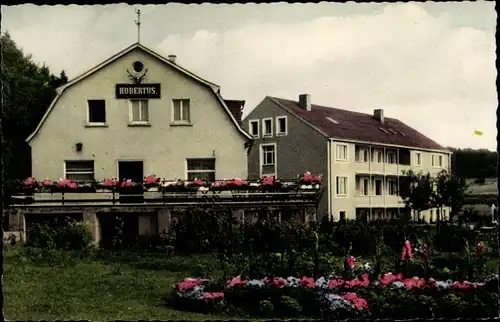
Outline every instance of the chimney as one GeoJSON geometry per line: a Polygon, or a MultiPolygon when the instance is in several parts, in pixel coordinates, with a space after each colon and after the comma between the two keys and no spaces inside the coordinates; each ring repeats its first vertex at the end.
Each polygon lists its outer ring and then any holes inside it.
{"type": "Polygon", "coordinates": [[[299,105],[303,108],[308,111],[311,111],[311,98],[310,94],[303,94],[299,95],[299,105]]]}
{"type": "Polygon", "coordinates": [[[383,109],[375,109],[374,112],[374,118],[379,121],[379,122],[384,123],[384,113],[383,109]]]}
{"type": "Polygon", "coordinates": [[[168,55],[168,60],[175,64],[176,62],[176,60],[177,56],[175,55],[168,55]]]}

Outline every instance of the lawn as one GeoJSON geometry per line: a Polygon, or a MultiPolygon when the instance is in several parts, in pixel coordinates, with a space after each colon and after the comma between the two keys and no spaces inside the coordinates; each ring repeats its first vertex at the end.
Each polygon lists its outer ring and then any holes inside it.
{"type": "Polygon", "coordinates": [[[188,258],[175,256],[143,254],[113,255],[96,255],[86,259],[59,253],[49,259],[47,257],[33,260],[33,255],[26,255],[22,248],[6,247],[4,282],[5,305],[4,309],[5,317],[10,320],[54,320],[58,319],[103,321],[108,320],[154,320],[185,319],[192,320],[221,319],[221,317],[178,311],[169,308],[162,299],[171,289],[173,284],[188,276],[196,276],[204,271],[214,271],[218,268],[211,261],[209,256],[188,258]]]}

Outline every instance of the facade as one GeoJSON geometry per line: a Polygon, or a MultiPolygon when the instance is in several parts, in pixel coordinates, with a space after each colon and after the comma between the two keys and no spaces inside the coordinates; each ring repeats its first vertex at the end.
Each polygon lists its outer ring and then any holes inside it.
{"type": "Polygon", "coordinates": [[[178,65],[174,56],[165,58],[138,43],[129,47],[60,88],[57,95],[38,126],[27,140],[32,150],[32,175],[38,178],[56,179],[60,177],[82,181],[112,177],[132,179],[138,181],[150,174],[169,179],[218,178],[247,177],[247,151],[251,137],[242,129],[237,118],[245,102],[239,101],[223,101],[219,87],[191,73],[178,65]]]}
{"type": "MultiPolygon", "coordinates": [[[[267,97],[244,119],[243,126],[254,139],[254,147],[249,154],[248,169],[250,178],[266,175],[275,175],[280,178],[286,178],[305,171],[323,175],[327,192],[323,195],[318,212],[319,216],[327,215],[337,220],[343,218],[349,219],[360,218],[370,220],[391,218],[404,211],[404,205],[398,194],[399,183],[404,171],[411,170],[435,175],[443,170],[450,170],[451,152],[412,128],[396,119],[386,118],[382,110],[375,110],[373,115],[366,114],[311,104],[310,94],[299,95],[298,101],[267,97]]],[[[431,223],[436,220],[438,209],[431,209],[421,213],[421,219],[431,223]]],[[[441,218],[447,218],[450,210],[444,207],[441,218]]]]}

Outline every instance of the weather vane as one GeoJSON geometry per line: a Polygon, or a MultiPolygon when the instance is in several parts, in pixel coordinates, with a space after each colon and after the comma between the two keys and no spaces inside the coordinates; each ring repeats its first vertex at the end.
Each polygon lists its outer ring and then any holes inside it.
{"type": "Polygon", "coordinates": [[[135,22],[137,26],[138,32],[138,43],[140,43],[140,24],[141,26],[140,17],[141,13],[139,9],[136,9],[135,11],[137,15],[137,20],[135,22]]]}

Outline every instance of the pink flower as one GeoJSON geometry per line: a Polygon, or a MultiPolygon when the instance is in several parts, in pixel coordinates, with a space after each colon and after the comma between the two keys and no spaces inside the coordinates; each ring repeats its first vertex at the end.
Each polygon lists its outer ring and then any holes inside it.
{"type": "Polygon", "coordinates": [[[234,287],[244,287],[242,286],[246,285],[246,281],[242,280],[241,280],[239,276],[237,276],[230,281],[228,285],[229,288],[234,287]]]}
{"type": "Polygon", "coordinates": [[[42,182],[42,184],[45,188],[46,187],[53,185],[53,181],[52,181],[48,179],[44,179],[42,182]]]}
{"type": "Polygon", "coordinates": [[[303,276],[300,281],[301,284],[307,288],[314,288],[316,287],[316,283],[315,283],[313,278],[310,278],[303,276]]]}
{"type": "Polygon", "coordinates": [[[76,182],[65,178],[61,178],[56,185],[57,188],[61,188],[76,189],[78,186],[76,182]]]}
{"type": "Polygon", "coordinates": [[[37,183],[35,177],[30,177],[26,179],[25,178],[24,185],[25,187],[30,188],[35,187],[37,183]]]}
{"type": "Polygon", "coordinates": [[[340,288],[344,286],[345,281],[341,279],[337,279],[339,280],[331,280],[328,285],[329,288],[340,288]]]}
{"type": "Polygon", "coordinates": [[[380,277],[379,283],[383,286],[386,286],[396,281],[400,281],[404,278],[402,274],[397,274],[397,275],[390,273],[386,274],[384,274],[381,279],[380,277]]]}
{"type": "Polygon", "coordinates": [[[227,186],[232,187],[241,187],[248,186],[248,182],[244,180],[237,178],[233,178],[235,179],[228,180],[227,185],[227,186]]]}
{"type": "Polygon", "coordinates": [[[284,279],[280,278],[274,278],[272,281],[272,285],[278,288],[281,288],[285,286],[286,282],[284,279]]]}
{"type": "Polygon", "coordinates": [[[191,290],[195,287],[198,286],[203,285],[207,282],[199,279],[186,278],[181,282],[177,283],[176,286],[180,291],[187,291],[191,290]]]}
{"type": "Polygon", "coordinates": [[[367,301],[357,296],[357,294],[353,293],[347,293],[342,296],[345,300],[346,300],[350,302],[355,308],[360,309],[364,309],[368,308],[367,301]]]}
{"type": "Polygon", "coordinates": [[[160,179],[154,175],[149,175],[144,178],[144,184],[147,185],[155,185],[159,183],[160,179]]]}
{"type": "Polygon", "coordinates": [[[303,174],[301,182],[303,184],[312,184],[313,180],[313,175],[309,172],[307,172],[303,174]]]}
{"type": "Polygon", "coordinates": [[[195,179],[192,183],[193,186],[204,186],[205,184],[206,183],[202,180],[195,178],[195,179]]]}
{"type": "Polygon", "coordinates": [[[224,293],[220,292],[207,292],[200,296],[200,299],[212,299],[212,300],[224,298],[224,293]]]}
{"type": "Polygon", "coordinates": [[[120,183],[116,178],[108,178],[103,181],[103,186],[106,187],[110,188],[117,187],[121,184],[120,183]]]}
{"type": "Polygon", "coordinates": [[[351,256],[347,258],[345,262],[347,268],[352,270],[353,269],[355,268],[355,263],[356,261],[354,257],[352,256],[351,256]]]}
{"type": "Polygon", "coordinates": [[[261,181],[263,186],[272,186],[276,184],[275,176],[263,176],[262,181],[261,181]]]}
{"type": "Polygon", "coordinates": [[[134,186],[134,182],[130,179],[124,179],[121,183],[121,187],[132,187],[134,186]]]}
{"type": "Polygon", "coordinates": [[[458,282],[455,282],[450,285],[450,289],[473,289],[477,288],[477,284],[466,281],[460,282],[456,281],[458,282]]]}
{"type": "Polygon", "coordinates": [[[313,181],[313,183],[321,184],[322,182],[322,176],[315,176],[312,181],[313,181]]]}
{"type": "Polygon", "coordinates": [[[412,258],[413,258],[413,252],[410,241],[408,240],[406,240],[404,245],[403,248],[401,256],[401,260],[404,262],[412,258]]]}

